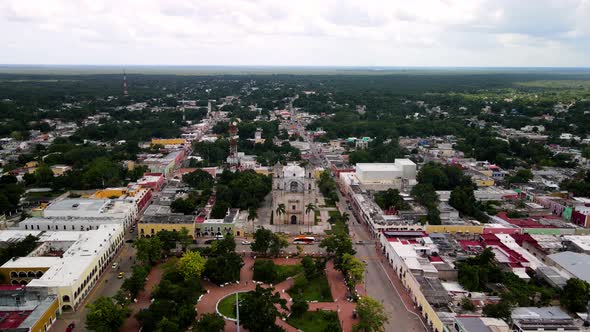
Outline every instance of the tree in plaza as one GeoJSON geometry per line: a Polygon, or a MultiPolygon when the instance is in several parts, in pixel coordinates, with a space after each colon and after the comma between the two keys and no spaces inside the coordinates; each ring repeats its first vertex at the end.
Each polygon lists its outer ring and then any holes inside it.
{"type": "Polygon", "coordinates": [[[186,251],[178,261],[178,268],[181,273],[184,277],[186,281],[187,280],[195,279],[200,277],[205,268],[206,259],[201,256],[199,252],[193,251],[186,251]]]}
{"type": "Polygon", "coordinates": [[[133,244],[137,251],[136,255],[139,260],[147,264],[152,265],[157,261],[161,259],[163,246],[161,241],[158,236],[150,238],[141,238],[135,241],[133,244]]]}
{"type": "Polygon", "coordinates": [[[315,277],[318,272],[316,268],[316,264],[315,264],[313,259],[309,256],[305,256],[301,261],[301,263],[303,267],[305,276],[309,279],[315,277]]]}
{"type": "Polygon", "coordinates": [[[287,247],[288,247],[289,243],[286,237],[280,234],[272,234],[271,243],[270,241],[269,249],[269,253],[273,256],[277,256],[280,254],[281,250],[287,247]]]}
{"type": "Polygon", "coordinates": [[[211,251],[205,265],[205,269],[203,273],[210,280],[216,284],[220,284],[239,280],[241,267],[243,266],[243,260],[241,256],[235,252],[236,244],[232,234],[227,234],[222,240],[214,242],[211,247],[211,251]]]}
{"type": "Polygon", "coordinates": [[[328,323],[321,332],[330,332],[341,331],[342,329],[338,321],[339,320],[330,320],[328,323]]]}
{"type": "Polygon", "coordinates": [[[295,317],[301,317],[309,308],[307,301],[306,301],[300,297],[295,297],[291,306],[291,315],[295,317]]]}
{"type": "Polygon", "coordinates": [[[346,223],[348,222],[350,218],[350,214],[349,214],[346,212],[345,212],[341,214],[341,220],[346,223]]]}
{"type": "Polygon", "coordinates": [[[284,309],[286,309],[286,300],[282,299],[279,294],[274,292],[274,288],[264,288],[259,285],[256,285],[256,289],[240,296],[240,319],[243,326],[250,331],[265,332],[283,331],[281,328],[275,325],[276,318],[280,316],[280,313],[276,305],[277,304],[284,309]]]}
{"type": "Polygon", "coordinates": [[[343,255],[346,254],[354,255],[356,252],[353,247],[353,243],[352,240],[345,229],[336,231],[336,232],[325,237],[320,243],[320,247],[325,248],[327,253],[333,256],[336,268],[340,269],[340,264],[341,264],[343,255]]]}
{"type": "Polygon", "coordinates": [[[198,190],[202,190],[211,189],[214,183],[214,178],[207,172],[201,169],[197,169],[196,171],[183,175],[182,180],[190,186],[198,190]]]}
{"type": "Polygon", "coordinates": [[[118,331],[122,325],[128,311],[127,309],[116,304],[114,302],[110,297],[101,297],[91,304],[87,305],[88,311],[86,322],[86,328],[91,331],[102,332],[118,331]]]}
{"type": "Polygon", "coordinates": [[[183,331],[180,328],[179,324],[172,320],[170,320],[166,317],[163,317],[161,321],[157,323],[156,327],[156,331],[161,332],[179,332],[183,331]]]}
{"type": "Polygon", "coordinates": [[[561,302],[564,307],[571,312],[584,312],[587,308],[588,301],[590,300],[590,285],[586,281],[575,278],[570,278],[567,282],[563,289],[563,292],[561,298],[561,302]]]}
{"type": "Polygon", "coordinates": [[[342,256],[341,270],[345,276],[347,285],[350,290],[354,290],[354,286],[363,280],[365,268],[364,263],[352,255],[347,253],[342,256]]]}
{"type": "Polygon", "coordinates": [[[384,331],[384,324],[389,321],[382,304],[370,297],[366,296],[359,299],[357,303],[356,310],[359,318],[359,322],[353,326],[353,331],[358,332],[377,332],[384,331]]]}
{"type": "Polygon", "coordinates": [[[182,227],[180,231],[178,233],[178,239],[184,251],[185,251],[192,242],[192,239],[187,228],[183,227],[182,227]]]}
{"type": "Polygon", "coordinates": [[[225,320],[220,316],[214,313],[209,313],[207,314],[203,314],[199,320],[194,324],[193,330],[197,332],[223,332],[225,327],[225,320]]]}
{"type": "Polygon", "coordinates": [[[277,278],[277,268],[275,264],[272,260],[266,259],[258,259],[254,262],[253,271],[253,276],[254,280],[259,281],[266,283],[274,283],[277,278]]]}
{"type": "Polygon", "coordinates": [[[263,229],[265,228],[257,229],[254,235],[254,240],[250,245],[252,250],[258,254],[265,255],[269,249],[273,236],[272,230],[263,229]]]}

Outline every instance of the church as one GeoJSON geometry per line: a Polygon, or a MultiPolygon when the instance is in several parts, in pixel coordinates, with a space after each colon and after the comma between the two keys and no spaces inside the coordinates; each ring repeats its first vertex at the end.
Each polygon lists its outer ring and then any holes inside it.
{"type": "Polygon", "coordinates": [[[316,204],[316,183],[313,174],[313,168],[309,165],[302,167],[294,163],[284,166],[278,162],[273,169],[273,181],[272,202],[274,217],[274,224],[310,225],[314,225],[315,216],[314,211],[306,211],[309,204],[316,204]],[[276,213],[281,203],[284,207],[284,213],[276,213]]]}

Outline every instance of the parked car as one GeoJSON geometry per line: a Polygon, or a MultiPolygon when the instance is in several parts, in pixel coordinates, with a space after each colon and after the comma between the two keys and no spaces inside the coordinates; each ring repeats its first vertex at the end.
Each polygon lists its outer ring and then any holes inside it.
{"type": "Polygon", "coordinates": [[[204,244],[208,244],[206,245],[213,243],[215,241],[217,241],[217,239],[208,239],[204,241],[204,244]]]}
{"type": "Polygon", "coordinates": [[[122,279],[125,275],[125,273],[123,272],[119,272],[118,276],[117,277],[118,279],[122,279]]]}
{"type": "Polygon", "coordinates": [[[249,245],[252,243],[250,241],[246,240],[245,240],[240,243],[243,245],[249,245]]]}
{"type": "Polygon", "coordinates": [[[115,261],[112,265],[113,270],[114,269],[117,269],[118,267],[118,263],[116,262],[115,261]]]}
{"type": "Polygon", "coordinates": [[[66,331],[67,332],[72,332],[74,330],[75,326],[76,326],[74,322],[72,322],[67,326],[66,331]]]}

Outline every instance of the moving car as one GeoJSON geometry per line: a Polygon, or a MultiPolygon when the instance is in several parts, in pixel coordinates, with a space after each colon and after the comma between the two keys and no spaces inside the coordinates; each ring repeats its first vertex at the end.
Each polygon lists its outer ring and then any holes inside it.
{"type": "Polygon", "coordinates": [[[123,272],[119,272],[118,276],[117,277],[118,279],[122,279],[125,275],[125,273],[123,272]]]}
{"type": "Polygon", "coordinates": [[[113,270],[114,269],[117,269],[118,267],[118,263],[116,262],[115,261],[112,265],[113,270]]]}
{"type": "Polygon", "coordinates": [[[243,245],[249,245],[252,243],[250,241],[246,240],[245,240],[240,243],[243,245]]]}

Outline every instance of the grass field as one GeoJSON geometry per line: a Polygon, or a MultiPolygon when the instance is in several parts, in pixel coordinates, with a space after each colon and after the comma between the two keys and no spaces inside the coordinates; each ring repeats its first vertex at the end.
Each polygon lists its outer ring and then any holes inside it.
{"type": "Polygon", "coordinates": [[[303,317],[296,318],[290,317],[287,319],[287,323],[300,330],[306,332],[320,332],[327,331],[328,326],[338,326],[338,330],[329,330],[336,332],[341,330],[337,313],[332,311],[308,311],[301,316],[303,317]]]}
{"type": "Polygon", "coordinates": [[[331,295],[330,287],[326,277],[323,273],[319,276],[310,280],[309,279],[307,284],[301,287],[293,286],[287,291],[292,297],[299,296],[304,300],[309,301],[330,302],[334,301],[331,295]]]}
{"type": "Polygon", "coordinates": [[[277,270],[277,283],[281,282],[285,280],[289,277],[291,277],[303,272],[303,267],[299,264],[295,264],[297,265],[278,265],[276,266],[277,270]]]}
{"type": "Polygon", "coordinates": [[[235,301],[236,301],[235,297],[235,293],[229,295],[221,300],[218,304],[218,311],[223,315],[229,318],[236,318],[235,301]]]}

